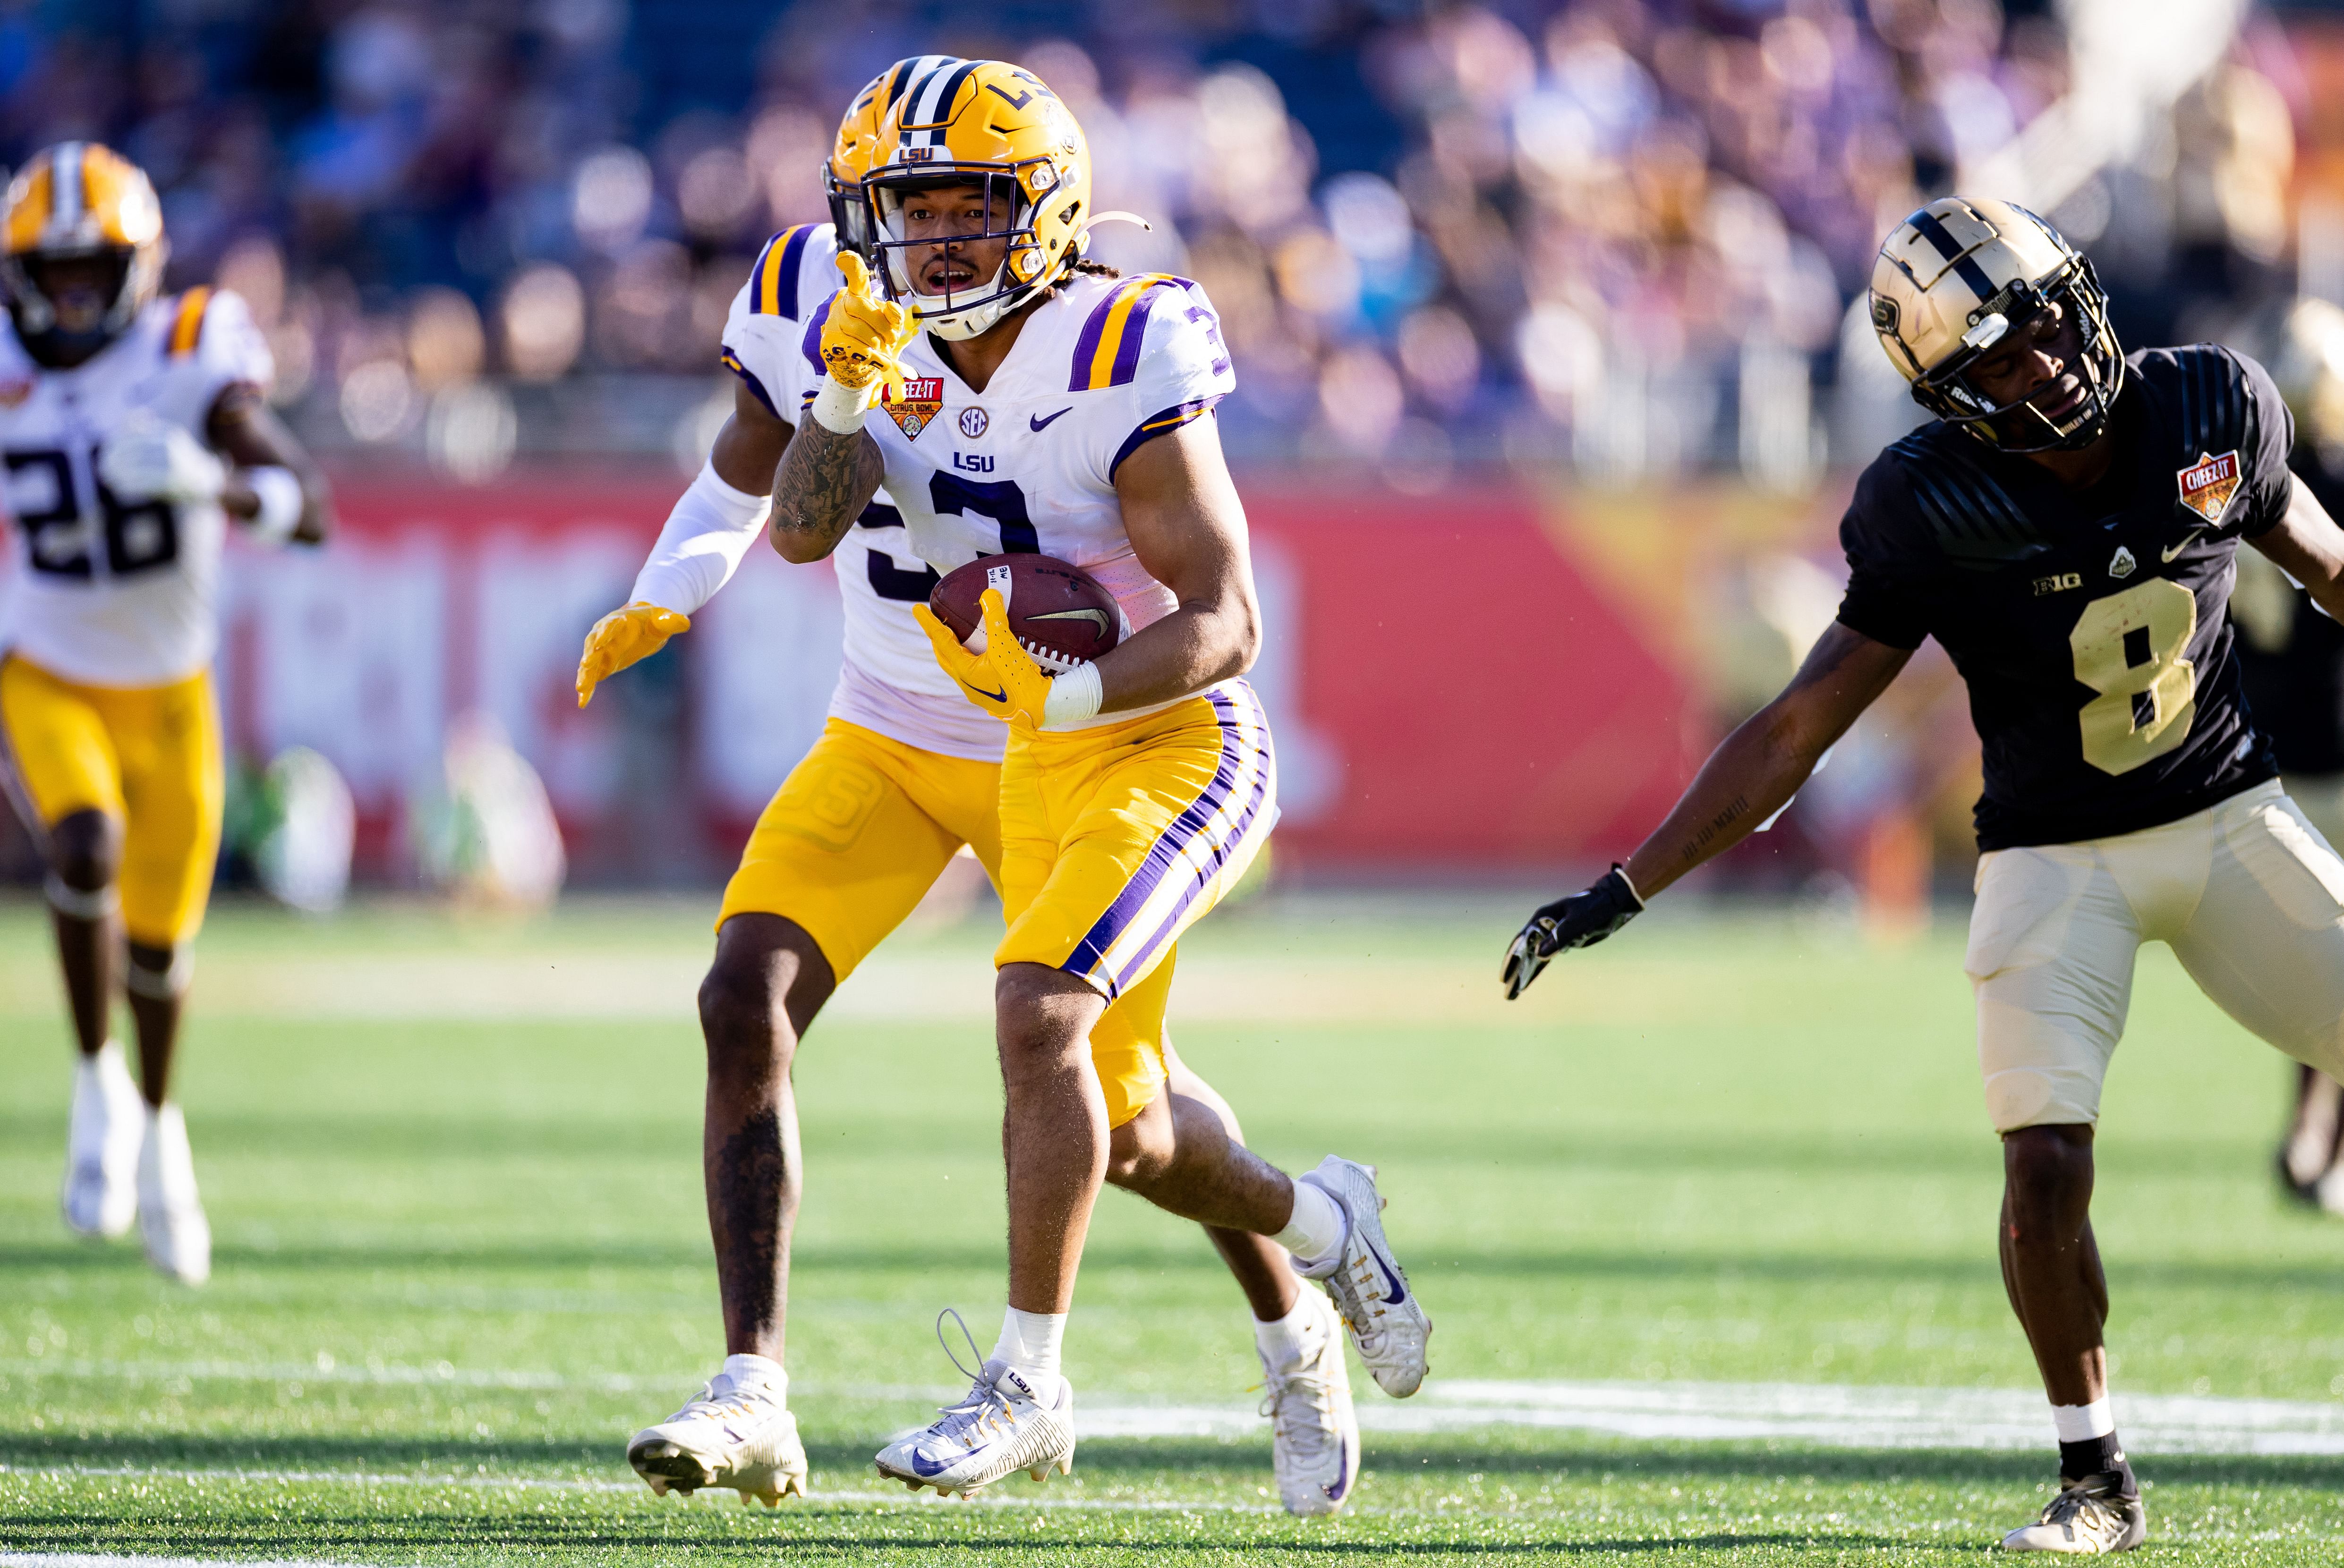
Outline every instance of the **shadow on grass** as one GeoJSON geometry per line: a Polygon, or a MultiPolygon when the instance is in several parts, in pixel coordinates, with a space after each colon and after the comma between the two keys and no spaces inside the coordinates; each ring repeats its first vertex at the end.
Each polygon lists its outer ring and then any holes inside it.
{"type": "Polygon", "coordinates": [[[965,1532],[843,1530],[837,1516],[797,1512],[752,1535],[662,1523],[521,1517],[430,1525],[404,1513],[270,1529],[212,1529],[175,1522],[164,1531],[132,1521],[63,1521],[0,1513],[0,1538],[32,1553],[154,1548],[179,1555],[253,1553],[297,1543],[301,1552],[323,1556],[443,1552],[457,1549],[614,1555],[684,1544],[697,1560],[752,1556],[769,1562],[776,1545],[787,1545],[792,1561],[825,1558],[868,1563],[922,1553],[998,1555],[1026,1562],[1112,1560],[1116,1555],[1245,1563],[1334,1561],[1360,1557],[1542,1561],[1589,1556],[1632,1559],[1705,1550],[1814,1549],[1833,1553],[1906,1549],[1963,1561],[1990,1550],[1986,1543],[1916,1542],[1870,1533],[1763,1533],[1583,1539],[1526,1537],[1520,1540],[1353,1538],[1298,1533],[1284,1539],[1177,1536],[1151,1541],[1118,1529],[1113,1540],[1085,1540],[1079,1527],[1062,1532],[1073,1539],[1037,1538],[1031,1527],[986,1523],[965,1532]]]}
{"type": "MultiPolygon", "coordinates": [[[[1999,1293],[2000,1282],[1992,1253],[1928,1256],[1639,1251],[1563,1248],[1460,1252],[1434,1249],[1409,1257],[1411,1273],[1435,1300],[1450,1280],[1687,1282],[1813,1286],[1964,1285],[1999,1293]]],[[[248,1247],[226,1239],[215,1248],[215,1271],[230,1289],[238,1271],[479,1271],[484,1274],[586,1269],[707,1270],[707,1243],[681,1236],[672,1243],[591,1243],[559,1238],[446,1244],[248,1247]]],[[[2344,1299],[2344,1268],[2324,1260],[2260,1261],[2253,1258],[2131,1261],[2110,1257],[2107,1268],[2117,1292],[2171,1290],[2305,1293],[2344,1299]]],[[[798,1271],[930,1276],[951,1271],[996,1271],[1005,1265],[1000,1243],[984,1242],[905,1245],[801,1245],[793,1258],[798,1271]]],[[[66,1240],[0,1247],[0,1266],[12,1270],[58,1269],[144,1276],[145,1266],[134,1249],[103,1249],[66,1240]]],[[[1088,1271],[1219,1272],[1219,1261],[1202,1245],[1093,1246],[1085,1254],[1088,1271]]],[[[508,1279],[468,1281],[488,1290],[508,1288],[508,1279]]],[[[558,1289],[564,1281],[538,1281],[538,1285],[558,1289]]]]}
{"type": "MultiPolygon", "coordinates": [[[[1847,1451],[1746,1443],[1647,1443],[1541,1434],[1494,1448],[1464,1434],[1448,1438],[1367,1438],[1363,1467],[1388,1483],[1416,1473],[1529,1477],[1571,1482],[1695,1480],[1789,1481],[1870,1485],[1909,1483],[2030,1486],[2049,1479],[2051,1452],[1953,1450],[1847,1451]]],[[[0,1464],[14,1469],[234,1472],[457,1476],[473,1482],[557,1475],[626,1483],[631,1479],[608,1437],[464,1441],[423,1437],[15,1433],[0,1435],[0,1464]]],[[[1077,1463],[1086,1479],[1126,1484],[1218,1475],[1248,1487],[1268,1473],[1268,1441],[1097,1440],[1083,1442],[1077,1463]]],[[[2146,1478],[2160,1485],[2344,1489],[2344,1456],[2147,1455],[2138,1462],[2146,1478]]],[[[831,1477],[877,1477],[869,1470],[874,1440],[808,1444],[814,1468],[831,1477]]]]}

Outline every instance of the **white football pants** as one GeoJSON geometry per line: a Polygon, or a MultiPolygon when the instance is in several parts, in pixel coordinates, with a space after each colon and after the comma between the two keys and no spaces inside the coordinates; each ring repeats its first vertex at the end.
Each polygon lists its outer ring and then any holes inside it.
{"type": "Polygon", "coordinates": [[[2333,1075],[2344,1074],[2344,862],[2274,780],[2168,824],[2105,839],[1994,851],[1981,857],[1965,968],[1975,990],[1979,1052],[1988,1113],[1998,1132],[2033,1125],[2096,1123],[2105,1074],[2126,1022],[2137,948],[2146,940],[2165,940],[2200,989],[2236,1021],[2281,1051],[2333,1075]]]}

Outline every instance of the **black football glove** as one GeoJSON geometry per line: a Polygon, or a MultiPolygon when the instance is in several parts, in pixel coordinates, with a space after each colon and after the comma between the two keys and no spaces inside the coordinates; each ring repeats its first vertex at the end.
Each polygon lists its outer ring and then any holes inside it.
{"type": "Polygon", "coordinates": [[[1596,945],[1619,930],[1646,907],[1617,863],[1605,877],[1583,891],[1539,908],[1513,940],[1500,977],[1509,1000],[1518,998],[1537,977],[1557,951],[1596,945]]]}

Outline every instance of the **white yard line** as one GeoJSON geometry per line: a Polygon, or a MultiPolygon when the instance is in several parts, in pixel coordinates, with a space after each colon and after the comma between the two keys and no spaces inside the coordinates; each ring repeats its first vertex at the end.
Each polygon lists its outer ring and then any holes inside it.
{"type": "MultiPolygon", "coordinates": [[[[2042,1396],[2025,1390],[1820,1384],[1440,1380],[1407,1402],[1364,1397],[1358,1405],[1361,1426],[1369,1432],[1428,1434],[1503,1428],[1590,1432],[1649,1441],[1791,1440],[1830,1448],[2031,1449],[2052,1441],[2042,1396]]],[[[130,1384],[216,1380],[279,1383],[348,1383],[665,1395],[689,1392],[689,1374],[637,1375],[458,1368],[450,1363],[347,1365],[323,1359],[314,1363],[165,1362],[25,1358],[0,1362],[0,1376],[100,1380],[130,1384]]],[[[2122,1431],[2135,1453],[2344,1454],[2344,1402],[2125,1393],[2116,1394],[2122,1431]]],[[[1080,1432],[1096,1438],[1247,1438],[1265,1434],[1268,1425],[1250,1404],[1179,1403],[1095,1392],[1078,1405],[1080,1432]]],[[[956,1390],[919,1385],[802,1383],[800,1395],[874,1402],[945,1400],[956,1390]]]]}

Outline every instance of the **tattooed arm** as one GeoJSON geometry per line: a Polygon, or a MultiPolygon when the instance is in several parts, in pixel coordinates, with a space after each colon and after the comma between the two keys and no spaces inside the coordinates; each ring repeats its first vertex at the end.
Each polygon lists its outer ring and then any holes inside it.
{"type": "Polygon", "coordinates": [[[1628,879],[1645,900],[1702,863],[1740,841],[1792,798],[1825,751],[1887,687],[1912,655],[1835,623],[1821,638],[1784,691],[1722,741],[1668,817],[1623,865],[1628,879]]]}
{"type": "Polygon", "coordinates": [[[767,534],[775,550],[790,562],[805,563],[827,557],[876,491],[884,477],[884,458],[875,440],[862,429],[839,435],[813,417],[801,420],[784,452],[773,483],[773,507],[767,534]]]}

